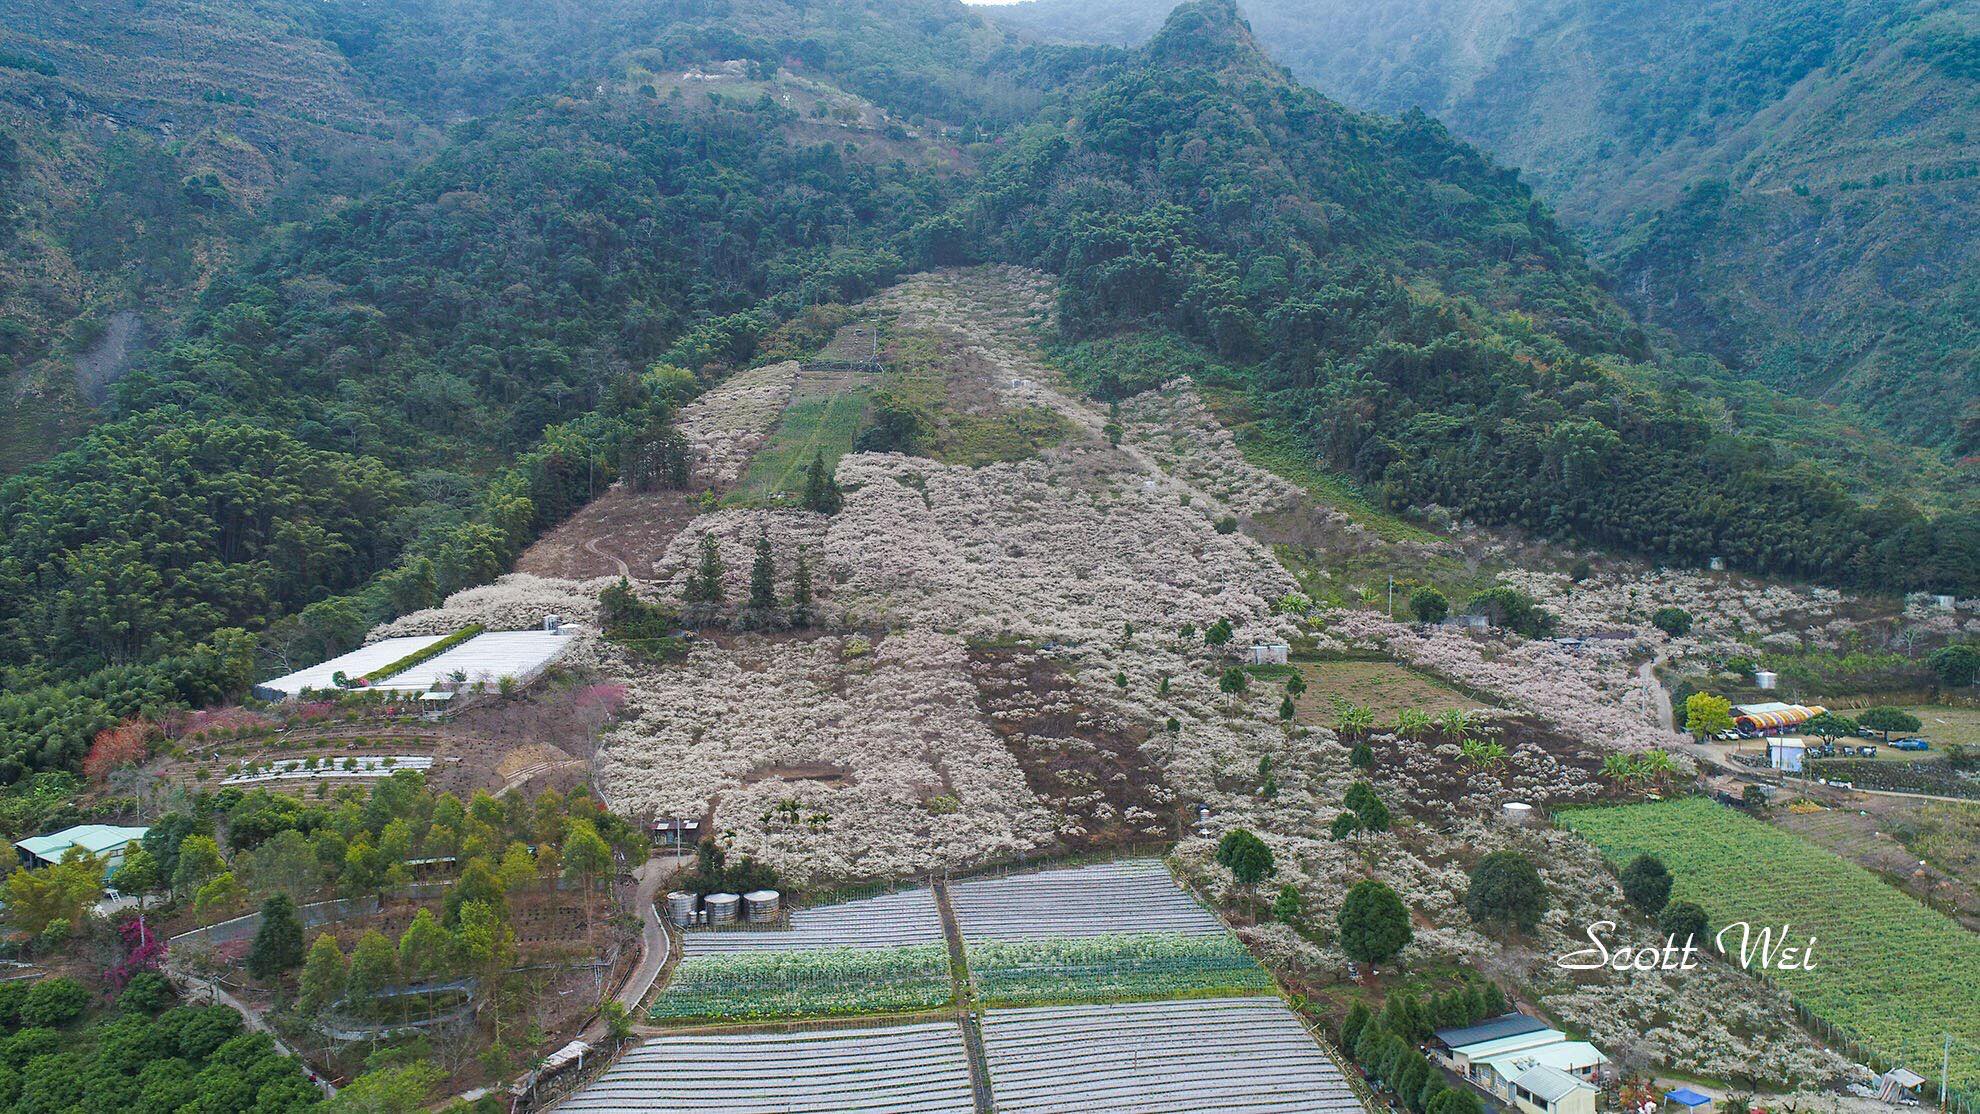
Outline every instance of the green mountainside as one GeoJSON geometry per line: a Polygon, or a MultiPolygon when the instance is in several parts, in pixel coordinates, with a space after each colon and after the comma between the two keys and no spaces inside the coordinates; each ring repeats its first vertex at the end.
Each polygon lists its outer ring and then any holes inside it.
{"type": "MultiPolygon", "coordinates": [[[[414,127],[386,181],[279,227],[242,231],[108,395],[99,423],[66,451],[0,485],[0,781],[75,764],[93,733],[134,711],[215,700],[270,663],[320,660],[381,621],[497,575],[525,545],[635,463],[674,450],[673,407],[761,353],[800,350],[818,320],[913,270],[980,261],[1024,262],[1062,276],[1060,355],[1102,394],[1158,383],[1181,363],[1250,398],[1261,419],[1400,514],[1450,513],[1685,564],[1716,555],[1745,570],[1895,588],[1980,591],[1980,521],[1965,507],[1930,517],[1898,498],[1864,504],[1776,436],[1778,416],[1761,398],[1699,392],[1699,370],[1661,357],[1526,184],[1419,112],[1388,119],[1341,108],[1264,59],[1230,0],[1188,4],[1143,51],[1028,46],[945,0],[600,4],[553,50],[522,29],[481,42],[479,8],[407,2],[316,10],[300,52],[340,43],[326,71],[411,120],[458,117],[441,138],[414,127]]],[[[337,158],[297,138],[298,166],[337,158]]],[[[500,9],[554,18],[564,5],[500,9]]]]}
{"type": "MultiPolygon", "coordinates": [[[[1970,456],[1980,439],[1980,249],[1980,5],[1942,0],[1720,0],[1702,5],[1663,0],[1416,0],[1393,4],[1253,0],[1244,6],[1269,52],[1323,92],[1359,107],[1396,114],[1419,106],[1520,171],[1591,243],[1622,297],[1649,323],[1666,326],[1743,373],[1797,394],[1858,407],[1907,439],[1970,456]]],[[[1125,44],[1149,38],[1171,5],[1167,0],[1035,0],[997,11],[998,19],[1056,38],[1125,44]]]]}

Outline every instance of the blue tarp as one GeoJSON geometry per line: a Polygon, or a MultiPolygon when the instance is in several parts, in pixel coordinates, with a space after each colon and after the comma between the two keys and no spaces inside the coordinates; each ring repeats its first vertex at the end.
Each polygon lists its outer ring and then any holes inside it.
{"type": "Polygon", "coordinates": [[[1676,1102],[1688,1108],[1694,1108],[1710,1105],[1712,1101],[1709,1097],[1687,1088],[1680,1088],[1667,1093],[1665,1098],[1670,1101],[1676,1102]]]}

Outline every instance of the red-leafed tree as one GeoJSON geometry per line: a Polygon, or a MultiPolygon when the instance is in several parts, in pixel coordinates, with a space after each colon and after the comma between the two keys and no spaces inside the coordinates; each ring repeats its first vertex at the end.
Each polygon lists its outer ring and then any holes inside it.
{"type": "Polygon", "coordinates": [[[123,766],[141,763],[148,757],[148,744],[153,730],[152,725],[143,719],[133,718],[98,733],[83,763],[83,772],[90,780],[100,782],[112,771],[123,766]]]}

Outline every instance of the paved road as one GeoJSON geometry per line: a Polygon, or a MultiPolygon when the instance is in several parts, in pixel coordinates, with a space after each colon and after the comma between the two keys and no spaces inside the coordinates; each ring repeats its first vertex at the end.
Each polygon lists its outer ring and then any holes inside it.
{"type": "MultiPolygon", "coordinates": [[[[637,1017],[637,1009],[671,956],[671,940],[655,908],[654,902],[662,883],[687,856],[666,855],[652,857],[635,872],[637,883],[634,900],[642,921],[642,960],[613,998],[637,1017]]],[[[594,1045],[609,1039],[609,1027],[602,1017],[593,1022],[581,1036],[594,1045]]]]}

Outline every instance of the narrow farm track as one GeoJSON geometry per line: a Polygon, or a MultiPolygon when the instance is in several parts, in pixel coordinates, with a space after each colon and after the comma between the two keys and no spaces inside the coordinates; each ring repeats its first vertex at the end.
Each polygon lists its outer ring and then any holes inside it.
{"type": "Polygon", "coordinates": [[[539,762],[517,771],[506,779],[505,783],[490,795],[499,798],[519,788],[540,775],[556,770],[583,764],[585,760],[573,758],[568,760],[539,762]]]}
{"type": "Polygon", "coordinates": [[[598,537],[587,538],[582,547],[588,552],[602,559],[608,560],[614,564],[620,577],[630,580],[632,576],[629,566],[625,561],[615,554],[609,553],[600,548],[598,537]]]}
{"type": "Polygon", "coordinates": [[[338,1091],[334,1084],[319,1075],[298,1052],[288,1045],[258,1012],[214,982],[198,977],[167,962],[165,971],[169,978],[188,987],[203,989],[215,1004],[226,1006],[241,1015],[248,1030],[268,1035],[277,1052],[293,1057],[304,1066],[308,1078],[328,1097],[334,1098],[338,1091]]]}
{"type": "Polygon", "coordinates": [[[995,1114],[995,1105],[988,1068],[988,1062],[982,1038],[982,1018],[968,966],[961,930],[950,901],[946,881],[934,881],[931,886],[940,915],[949,950],[958,1021],[965,1045],[975,1106],[978,1114],[995,1114]]]}

